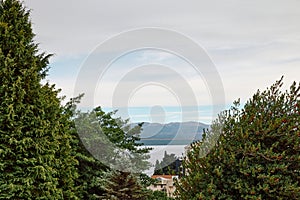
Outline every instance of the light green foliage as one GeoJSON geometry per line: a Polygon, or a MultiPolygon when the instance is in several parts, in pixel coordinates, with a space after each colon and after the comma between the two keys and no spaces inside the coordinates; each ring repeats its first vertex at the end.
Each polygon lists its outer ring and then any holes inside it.
{"type": "Polygon", "coordinates": [[[238,102],[229,110],[221,114],[219,120],[214,123],[212,129],[206,133],[204,140],[200,142],[192,144],[192,148],[188,155],[184,164],[188,174],[177,183],[177,193],[180,199],[300,199],[300,106],[300,86],[295,83],[292,84],[289,91],[282,93],[280,89],[282,85],[282,79],[263,92],[258,91],[245,105],[240,111],[238,102]],[[203,157],[203,152],[207,151],[206,147],[209,142],[213,142],[215,146],[208,154],[207,156],[203,157]],[[220,136],[218,140],[214,135],[220,136]]]}
{"type": "MultiPolygon", "coordinates": [[[[116,113],[114,112],[105,113],[99,106],[90,112],[77,112],[74,117],[74,121],[76,125],[76,129],[80,136],[77,139],[78,143],[74,145],[77,150],[77,158],[79,161],[79,172],[80,176],[77,180],[77,185],[81,187],[81,199],[95,199],[106,194],[109,186],[106,181],[107,177],[111,177],[124,172],[116,172],[113,167],[119,167],[115,164],[120,164],[124,166],[124,169],[127,169],[127,165],[119,154],[114,150],[121,149],[130,152],[134,157],[130,160],[132,164],[136,166],[137,173],[148,168],[149,164],[148,160],[150,148],[140,147],[142,144],[137,142],[140,140],[140,135],[142,124],[133,127],[128,124],[128,120],[124,120],[112,116],[116,113]],[[102,185],[107,184],[106,188],[102,185]]],[[[142,183],[141,187],[146,188],[142,183]]],[[[134,187],[130,191],[134,192],[134,187]]],[[[130,174],[130,176],[136,176],[131,174],[130,174]]]]}
{"type": "Polygon", "coordinates": [[[33,41],[34,36],[29,19],[29,12],[25,10],[19,2],[15,0],[7,0],[5,1],[0,1],[0,108],[0,199],[76,199],[74,192],[74,180],[77,176],[76,166],[77,162],[75,158],[71,155],[72,151],[70,143],[72,139],[69,129],[70,127],[70,120],[63,114],[64,110],[60,104],[60,100],[57,96],[59,92],[52,86],[48,84],[42,85],[41,81],[46,75],[49,55],[39,54],[37,45],[33,41]]]}

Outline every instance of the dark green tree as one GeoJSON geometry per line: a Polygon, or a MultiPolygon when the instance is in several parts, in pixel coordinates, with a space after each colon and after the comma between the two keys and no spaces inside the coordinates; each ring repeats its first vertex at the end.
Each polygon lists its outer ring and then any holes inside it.
{"type": "Polygon", "coordinates": [[[184,164],[187,170],[187,176],[181,179],[177,186],[177,194],[179,199],[300,199],[300,106],[300,85],[293,83],[288,91],[283,92],[280,90],[282,85],[282,78],[264,92],[258,91],[250,100],[249,99],[241,110],[237,101],[231,109],[221,114],[219,120],[214,123],[212,129],[207,132],[203,140],[193,144],[184,164]],[[214,148],[209,151],[208,147],[210,142],[214,144],[214,148]],[[216,140],[216,135],[221,137],[216,140]]]}
{"type": "Polygon", "coordinates": [[[172,200],[173,198],[167,196],[166,192],[161,191],[157,190],[155,191],[153,191],[151,195],[146,199],[149,200],[172,200]]]}
{"type": "Polygon", "coordinates": [[[105,177],[103,186],[102,187],[105,192],[104,192],[103,196],[99,197],[100,199],[121,200],[138,200],[147,199],[147,198],[151,193],[152,192],[143,187],[137,175],[133,174],[134,173],[124,172],[114,171],[111,173],[106,173],[106,177],[105,177]]]}
{"type": "MultiPolygon", "coordinates": [[[[128,120],[124,120],[114,117],[115,111],[106,113],[99,106],[90,112],[76,112],[74,106],[76,102],[75,98],[68,106],[68,111],[73,110],[74,122],[74,127],[76,124],[76,130],[80,136],[77,139],[75,146],[77,153],[77,158],[79,161],[79,177],[75,183],[82,188],[81,197],[83,199],[96,199],[106,193],[108,188],[104,189],[103,185],[107,176],[106,173],[111,173],[112,170],[115,174],[124,173],[116,171],[116,169],[120,169],[120,164],[126,172],[129,165],[126,158],[125,161],[116,149],[120,150],[124,150],[135,156],[128,162],[135,166],[134,169],[139,173],[148,168],[149,164],[148,160],[150,148],[141,147],[142,143],[139,143],[142,124],[134,127],[128,124],[128,120]]],[[[144,189],[146,187],[142,185],[144,189]]],[[[133,188],[131,191],[134,192],[133,188]]]]}
{"type": "Polygon", "coordinates": [[[154,173],[152,174],[156,175],[160,175],[164,174],[162,168],[164,167],[162,167],[160,162],[158,161],[160,160],[156,160],[154,171],[154,173]]]}
{"type": "Polygon", "coordinates": [[[179,175],[180,173],[180,167],[179,169],[181,162],[173,153],[169,154],[165,151],[164,156],[161,162],[160,163],[157,159],[155,166],[154,173],[154,175],[163,175],[161,174],[168,175],[179,175]]]}
{"type": "Polygon", "coordinates": [[[76,169],[77,161],[73,155],[71,146],[72,138],[70,131],[70,127],[71,123],[68,116],[64,115],[64,110],[58,97],[59,90],[55,90],[54,85],[44,84],[40,83],[46,76],[48,61],[50,56],[39,52],[38,46],[34,42],[34,36],[29,18],[29,13],[18,0],[0,0],[0,6],[0,115],[0,199],[76,199],[75,192],[74,181],[77,177],[77,171],[76,169]]]}
{"type": "MultiPolygon", "coordinates": [[[[73,154],[79,162],[78,169],[79,177],[75,180],[75,184],[77,188],[76,195],[81,199],[96,199],[94,194],[102,194],[103,190],[99,189],[101,185],[100,184],[99,177],[103,176],[103,173],[109,169],[98,160],[93,157],[83,144],[80,138],[76,129],[75,122],[77,116],[83,114],[77,110],[77,106],[80,102],[80,101],[83,96],[83,93],[77,97],[71,99],[64,107],[64,113],[72,120],[72,124],[70,128],[73,134],[73,138],[71,145],[73,150],[73,154]]],[[[85,126],[81,127],[87,130],[91,130],[92,126],[86,126],[90,124],[90,123],[85,122],[85,126]]]]}

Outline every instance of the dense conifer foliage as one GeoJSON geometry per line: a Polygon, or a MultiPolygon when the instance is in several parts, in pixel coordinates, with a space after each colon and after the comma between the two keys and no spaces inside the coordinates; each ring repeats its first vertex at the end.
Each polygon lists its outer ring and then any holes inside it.
{"type": "Polygon", "coordinates": [[[239,104],[237,103],[229,110],[221,114],[218,121],[213,124],[212,129],[208,131],[204,140],[191,145],[191,149],[184,163],[188,175],[182,179],[177,184],[177,192],[179,199],[300,199],[300,193],[300,86],[295,83],[291,85],[290,90],[283,93],[281,90],[282,83],[282,79],[265,91],[261,92],[259,91],[249,100],[245,104],[243,109],[239,110],[239,104]],[[216,146],[208,152],[207,148],[209,143],[213,144],[216,146]]]}
{"type": "Polygon", "coordinates": [[[102,197],[98,197],[101,199],[121,200],[139,200],[146,199],[150,196],[152,192],[144,188],[138,179],[137,176],[131,173],[125,172],[120,172],[116,171],[111,173],[107,173],[106,176],[104,183],[102,187],[105,192],[104,192],[102,197]]]}
{"type": "Polygon", "coordinates": [[[70,132],[70,120],[63,114],[64,110],[58,97],[59,90],[55,90],[53,85],[45,84],[41,84],[42,79],[46,76],[48,61],[50,55],[38,52],[38,47],[34,40],[34,36],[29,18],[29,13],[17,0],[0,1],[0,118],[0,199],[75,199],[75,193],[74,181],[77,177],[76,165],[78,164],[72,153],[71,144],[72,138],[70,132]]]}

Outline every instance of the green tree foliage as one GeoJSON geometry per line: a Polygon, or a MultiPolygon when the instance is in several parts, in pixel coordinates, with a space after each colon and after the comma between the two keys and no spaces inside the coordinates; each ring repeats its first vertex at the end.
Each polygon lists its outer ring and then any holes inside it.
{"type": "Polygon", "coordinates": [[[41,80],[46,76],[49,55],[41,54],[38,53],[38,47],[33,40],[34,36],[29,19],[29,13],[17,0],[1,0],[0,5],[0,112],[0,199],[75,199],[74,186],[74,180],[77,176],[77,171],[76,169],[77,161],[72,154],[71,146],[72,138],[70,131],[70,127],[71,123],[68,117],[64,114],[64,110],[60,103],[61,100],[57,97],[59,91],[55,90],[54,86],[47,84],[41,84],[41,80]]]}
{"type": "Polygon", "coordinates": [[[188,175],[180,180],[177,184],[177,193],[180,199],[300,199],[300,99],[300,86],[295,83],[291,85],[290,90],[283,93],[280,89],[282,85],[282,78],[264,92],[259,91],[249,100],[245,104],[243,109],[240,110],[237,103],[229,110],[223,113],[213,127],[207,134],[203,141],[193,144],[184,164],[187,170],[188,175]],[[207,152],[207,141],[215,143],[215,147],[210,151],[205,158],[203,153],[207,152]],[[218,135],[221,130],[220,138],[216,141],[214,134],[218,135]]]}
{"type": "MultiPolygon", "coordinates": [[[[127,167],[126,160],[123,159],[116,149],[126,150],[127,152],[131,153],[135,156],[130,160],[135,167],[136,172],[141,172],[149,167],[149,163],[148,161],[150,148],[141,147],[142,143],[139,143],[142,124],[133,127],[128,124],[128,120],[113,117],[116,112],[117,111],[105,113],[99,106],[90,112],[78,112],[74,107],[77,101],[81,98],[77,99],[74,99],[67,105],[69,112],[73,113],[74,122],[74,127],[80,136],[74,144],[74,148],[76,148],[76,157],[79,161],[79,177],[75,183],[81,188],[80,197],[83,199],[96,199],[104,195],[110,189],[103,187],[105,180],[111,172],[115,172],[111,176],[124,172],[118,172],[114,169],[120,165],[122,165],[126,171],[127,167]]],[[[134,188],[132,188],[131,192],[134,192],[134,188]]],[[[112,185],[107,185],[108,187],[112,185]]]]}
{"type": "Polygon", "coordinates": [[[158,191],[153,191],[151,195],[146,199],[151,200],[171,200],[174,198],[168,197],[167,196],[166,192],[160,191],[156,190],[158,191]]]}
{"type": "Polygon", "coordinates": [[[146,199],[150,194],[152,192],[143,187],[140,181],[137,176],[132,173],[126,172],[113,171],[112,173],[106,173],[106,177],[104,180],[103,188],[104,192],[103,196],[99,197],[100,199],[115,200],[139,200],[146,199]]]}
{"type": "MultiPolygon", "coordinates": [[[[105,165],[102,164],[99,160],[95,159],[85,147],[82,143],[78,135],[75,125],[75,119],[78,113],[81,113],[77,109],[77,104],[79,104],[83,94],[82,94],[77,97],[71,99],[64,107],[65,114],[69,116],[72,121],[71,130],[74,136],[74,138],[71,145],[73,150],[73,154],[79,162],[78,169],[79,177],[75,180],[75,184],[77,188],[76,195],[81,199],[95,199],[95,194],[102,194],[104,190],[100,190],[100,184],[99,177],[103,176],[104,171],[108,169],[105,165]]],[[[88,127],[86,127],[88,131],[88,127]]]]}
{"type": "Polygon", "coordinates": [[[177,160],[179,159],[174,155],[176,154],[168,154],[165,150],[164,156],[161,162],[160,163],[157,159],[156,162],[154,171],[154,175],[163,175],[161,174],[168,175],[179,175],[179,166],[181,162],[181,161],[177,160]]]}

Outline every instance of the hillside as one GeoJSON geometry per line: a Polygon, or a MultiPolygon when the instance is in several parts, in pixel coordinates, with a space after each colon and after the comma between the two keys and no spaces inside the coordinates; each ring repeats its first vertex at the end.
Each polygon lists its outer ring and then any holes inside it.
{"type": "Polygon", "coordinates": [[[202,133],[203,133],[203,129],[206,129],[210,126],[199,122],[174,122],[165,124],[155,123],[150,123],[146,122],[143,126],[143,130],[141,134],[141,135],[142,140],[140,141],[146,145],[186,145],[192,142],[193,141],[201,139],[202,133]]]}

